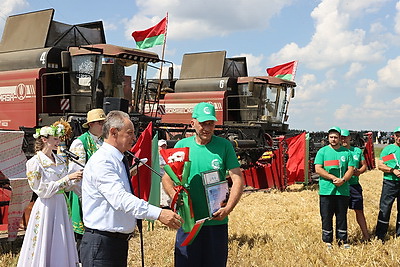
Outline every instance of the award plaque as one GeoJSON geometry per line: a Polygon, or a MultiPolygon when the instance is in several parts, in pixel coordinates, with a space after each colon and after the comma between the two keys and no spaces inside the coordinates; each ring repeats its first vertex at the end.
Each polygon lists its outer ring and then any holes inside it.
{"type": "Polygon", "coordinates": [[[220,182],[220,176],[218,170],[212,170],[214,171],[209,171],[201,173],[202,174],[203,184],[205,186],[216,183],[220,182]]]}
{"type": "Polygon", "coordinates": [[[213,217],[213,213],[214,213],[220,209],[220,208],[225,206],[228,200],[229,196],[229,191],[228,182],[226,181],[221,181],[223,182],[219,182],[211,184],[204,185],[205,189],[209,215],[210,218],[213,217]]]}

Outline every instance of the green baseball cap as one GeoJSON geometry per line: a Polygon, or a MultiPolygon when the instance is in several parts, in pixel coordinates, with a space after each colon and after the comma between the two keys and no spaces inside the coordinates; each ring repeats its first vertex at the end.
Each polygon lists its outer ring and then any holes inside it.
{"type": "Polygon", "coordinates": [[[400,126],[398,127],[393,131],[394,133],[399,132],[400,132],[400,126]]]}
{"type": "Polygon", "coordinates": [[[342,136],[346,137],[350,135],[350,134],[349,130],[345,129],[341,129],[341,136],[342,136]]]}
{"type": "Polygon", "coordinates": [[[192,118],[196,119],[200,122],[208,121],[212,120],[213,121],[217,121],[216,117],[215,116],[215,109],[214,105],[205,102],[201,102],[196,105],[193,110],[192,118]]]}
{"type": "Polygon", "coordinates": [[[341,133],[341,129],[339,127],[335,126],[331,127],[328,131],[328,133],[332,131],[335,131],[339,133],[340,135],[341,133]]]}

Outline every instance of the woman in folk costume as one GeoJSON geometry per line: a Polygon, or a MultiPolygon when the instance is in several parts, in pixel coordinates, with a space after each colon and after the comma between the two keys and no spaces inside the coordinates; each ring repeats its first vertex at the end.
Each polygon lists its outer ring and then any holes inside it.
{"type": "Polygon", "coordinates": [[[53,152],[56,151],[60,143],[60,138],[65,134],[65,127],[61,124],[54,126],[46,126],[36,130],[36,134],[34,134],[36,141],[35,145],[36,155],[26,162],[26,168],[28,181],[31,188],[38,196],[32,209],[18,262],[18,266],[24,267],[29,266],[78,266],[78,257],[72,228],[64,192],[74,189],[75,185],[82,177],[82,172],[78,171],[68,175],[68,170],[64,159],[53,152]]]}

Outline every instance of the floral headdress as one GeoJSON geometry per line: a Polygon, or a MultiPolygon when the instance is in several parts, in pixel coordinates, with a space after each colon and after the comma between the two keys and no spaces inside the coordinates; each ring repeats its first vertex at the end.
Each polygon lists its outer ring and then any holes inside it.
{"type": "Polygon", "coordinates": [[[61,119],[53,123],[53,126],[57,126],[61,124],[62,125],[64,126],[64,134],[61,136],[59,136],[61,141],[65,141],[71,138],[72,132],[72,128],[70,124],[62,118],[61,119]]]}
{"type": "Polygon", "coordinates": [[[40,137],[41,136],[47,137],[50,136],[60,137],[64,135],[65,133],[65,128],[63,124],[58,124],[55,126],[53,125],[49,126],[45,126],[41,128],[36,129],[36,133],[32,136],[36,139],[40,137]]]}

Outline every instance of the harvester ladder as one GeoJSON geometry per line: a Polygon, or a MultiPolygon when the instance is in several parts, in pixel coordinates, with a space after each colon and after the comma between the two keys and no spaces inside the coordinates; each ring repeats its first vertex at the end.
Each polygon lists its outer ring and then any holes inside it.
{"type": "Polygon", "coordinates": [[[146,106],[144,113],[148,115],[153,117],[157,116],[157,114],[159,103],[160,96],[158,92],[159,92],[162,84],[162,81],[157,82],[153,81],[147,81],[147,84],[145,89],[144,98],[145,108],[146,106]]]}

